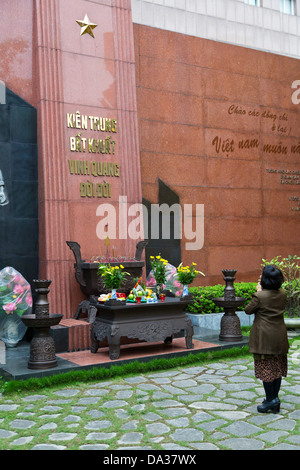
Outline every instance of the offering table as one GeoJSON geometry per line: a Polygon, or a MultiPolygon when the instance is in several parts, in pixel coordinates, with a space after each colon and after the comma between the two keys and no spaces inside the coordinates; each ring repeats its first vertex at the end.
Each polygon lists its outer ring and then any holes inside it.
{"type": "Polygon", "coordinates": [[[93,306],[98,310],[91,329],[91,337],[92,341],[91,352],[96,353],[99,347],[99,342],[108,337],[109,355],[111,360],[119,359],[120,353],[120,340],[123,336],[129,338],[147,342],[165,341],[167,343],[171,342],[174,334],[184,329],[185,333],[186,349],[193,349],[194,346],[192,342],[193,330],[192,322],[184,311],[190,300],[182,300],[175,298],[168,298],[163,302],[159,301],[155,303],[125,303],[125,301],[116,301],[110,305],[107,303],[97,303],[93,306]]]}

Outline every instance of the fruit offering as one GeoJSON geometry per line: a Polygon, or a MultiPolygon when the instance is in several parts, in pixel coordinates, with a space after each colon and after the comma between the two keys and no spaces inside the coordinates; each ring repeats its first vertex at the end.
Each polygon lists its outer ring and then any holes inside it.
{"type": "Polygon", "coordinates": [[[137,287],[133,288],[127,298],[127,301],[136,303],[137,301],[137,297],[141,297],[141,303],[152,302],[158,301],[156,295],[151,289],[147,288],[143,288],[142,286],[138,285],[137,287]]]}
{"type": "Polygon", "coordinates": [[[111,293],[107,294],[101,294],[99,298],[98,297],[98,302],[101,302],[102,303],[110,299],[111,297],[111,293]]]}

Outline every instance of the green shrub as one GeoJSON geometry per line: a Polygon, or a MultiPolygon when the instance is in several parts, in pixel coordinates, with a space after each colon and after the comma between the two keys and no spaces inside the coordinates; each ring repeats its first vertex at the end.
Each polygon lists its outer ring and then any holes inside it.
{"type": "Polygon", "coordinates": [[[284,258],[281,256],[277,256],[270,260],[262,259],[262,268],[267,265],[273,265],[278,267],[282,271],[285,281],[281,287],[286,290],[287,296],[287,303],[286,312],[288,317],[296,317],[300,316],[300,257],[296,255],[290,255],[284,258]]]}
{"type": "MultiPolygon", "coordinates": [[[[189,304],[186,310],[191,313],[201,314],[216,313],[225,311],[221,308],[216,306],[212,299],[224,296],[224,285],[213,285],[215,286],[197,287],[190,287],[189,291],[193,296],[193,302],[189,304]]],[[[243,282],[239,283],[235,283],[234,286],[236,294],[236,297],[245,297],[245,304],[236,309],[238,310],[243,310],[246,303],[248,303],[251,299],[254,292],[256,293],[257,283],[248,283],[243,282]]]]}

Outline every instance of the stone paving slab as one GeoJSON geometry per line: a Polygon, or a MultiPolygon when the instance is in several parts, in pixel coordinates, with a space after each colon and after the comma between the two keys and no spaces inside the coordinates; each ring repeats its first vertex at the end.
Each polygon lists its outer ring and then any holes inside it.
{"type": "Polygon", "coordinates": [[[94,383],[82,383],[67,387],[52,388],[20,397],[16,395],[0,397],[0,449],[55,450],[175,450],[300,450],[300,366],[294,355],[293,360],[289,359],[289,374],[282,382],[281,395],[281,411],[277,414],[259,414],[256,408],[264,398],[262,383],[254,377],[252,357],[212,362],[206,364],[94,383]]]}

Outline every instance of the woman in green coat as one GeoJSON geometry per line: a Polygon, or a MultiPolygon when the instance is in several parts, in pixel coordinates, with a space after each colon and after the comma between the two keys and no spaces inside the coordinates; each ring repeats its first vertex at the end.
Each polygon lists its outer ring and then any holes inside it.
{"type": "Polygon", "coordinates": [[[281,384],[281,378],[287,376],[287,355],[289,347],[287,335],[287,330],[284,321],[284,313],[286,306],[286,293],[281,287],[284,280],[282,273],[278,268],[269,265],[264,267],[258,287],[257,291],[245,308],[245,312],[250,315],[255,313],[255,318],[251,329],[249,341],[249,352],[253,353],[255,377],[263,381],[266,397],[263,403],[257,407],[258,412],[264,413],[280,411],[280,402],[278,395],[281,384]]]}

